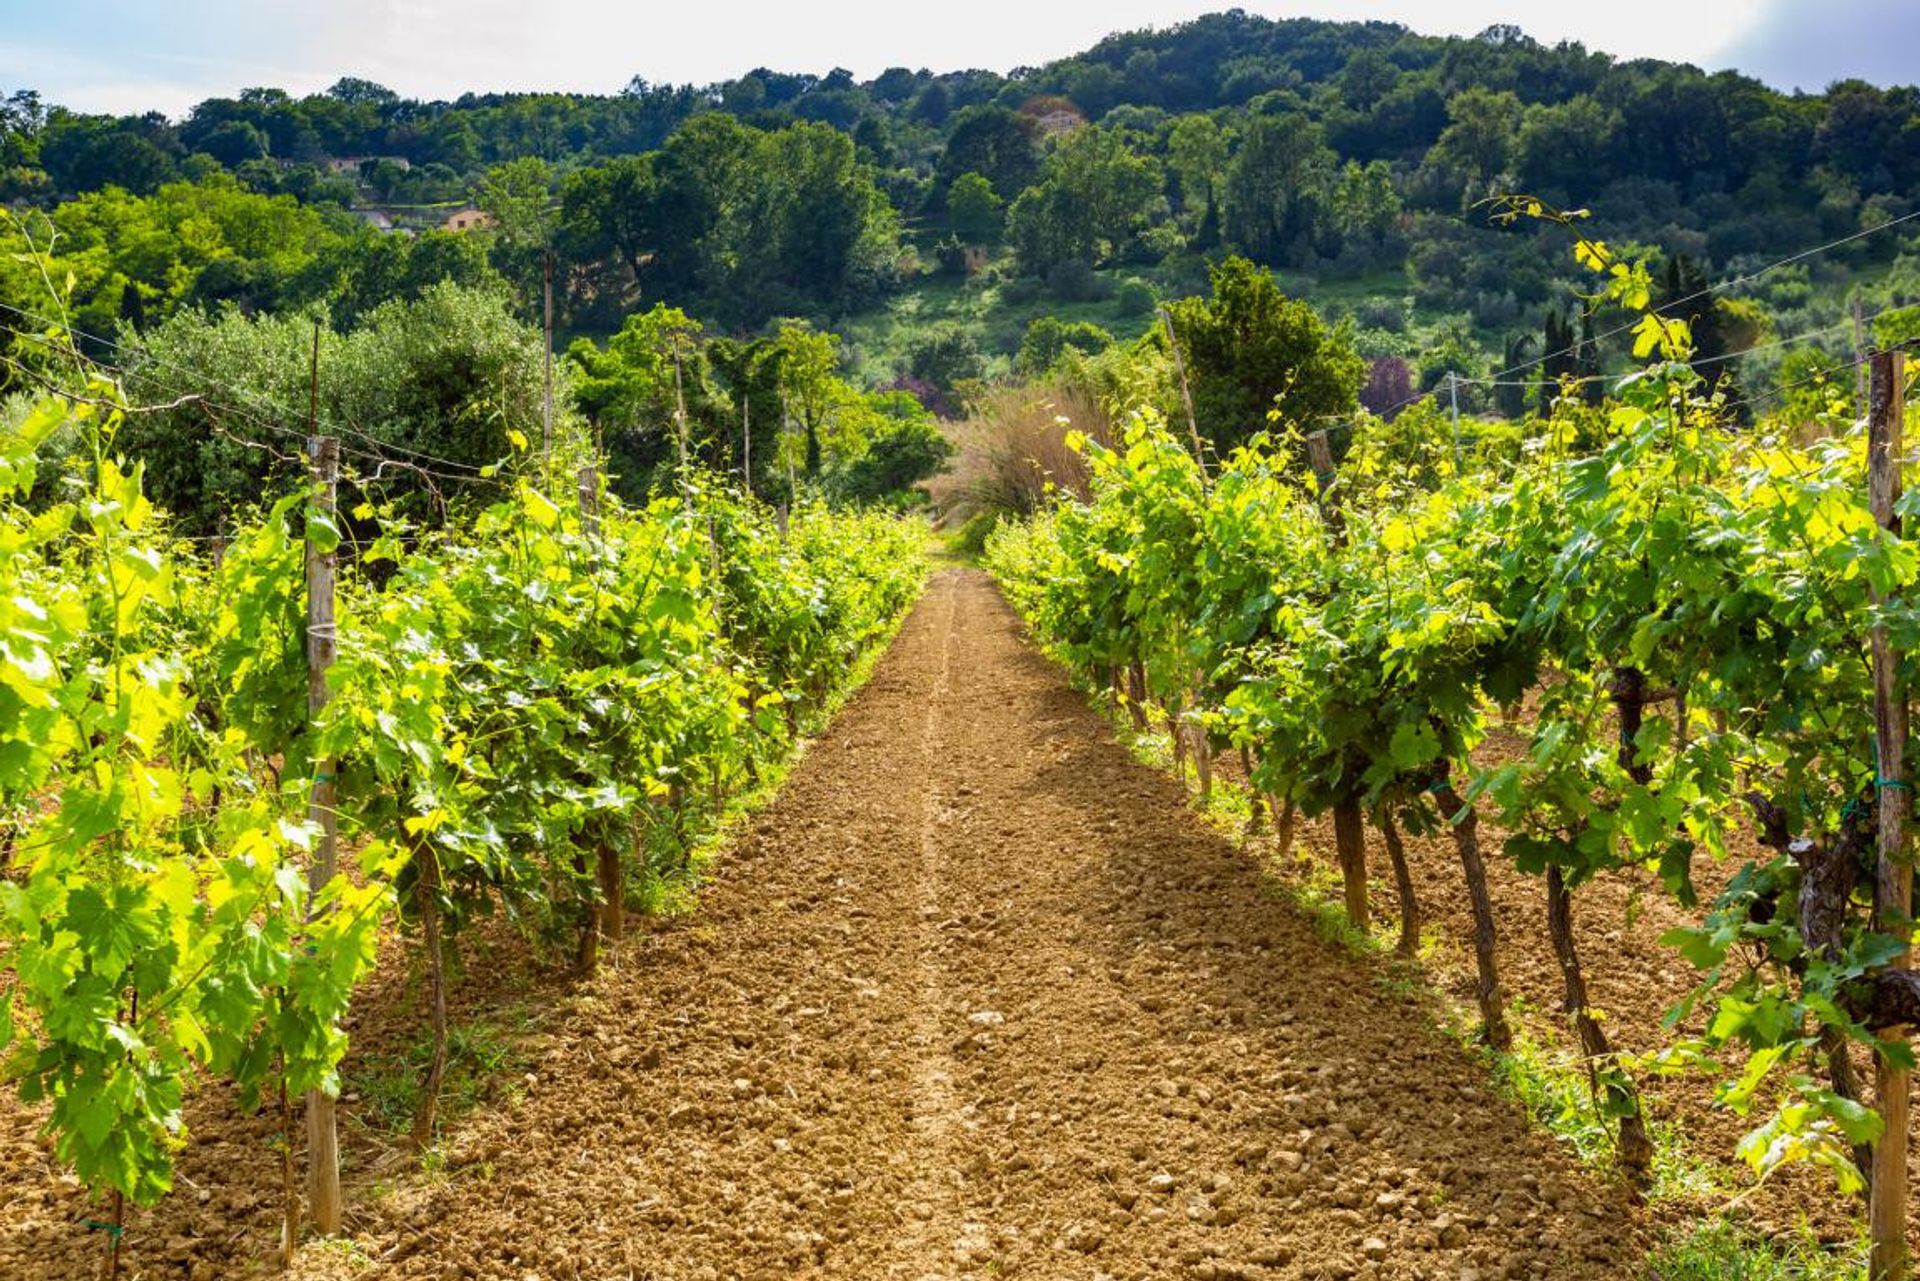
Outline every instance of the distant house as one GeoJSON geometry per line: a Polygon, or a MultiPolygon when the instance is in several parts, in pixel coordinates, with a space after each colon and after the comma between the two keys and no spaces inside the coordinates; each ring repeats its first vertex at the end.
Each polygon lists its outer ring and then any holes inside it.
{"type": "Polygon", "coordinates": [[[496,220],[489,213],[474,207],[468,206],[455,211],[446,218],[442,224],[442,230],[457,232],[489,228],[496,224],[496,220]]]}
{"type": "Polygon", "coordinates": [[[391,217],[383,210],[370,208],[357,210],[356,214],[373,227],[383,232],[390,232],[394,230],[395,225],[391,217]]]}

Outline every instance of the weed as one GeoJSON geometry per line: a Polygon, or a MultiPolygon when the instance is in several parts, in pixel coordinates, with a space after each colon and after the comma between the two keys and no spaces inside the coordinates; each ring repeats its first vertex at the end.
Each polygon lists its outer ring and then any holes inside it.
{"type": "Polygon", "coordinates": [[[1836,1248],[1821,1243],[1807,1227],[1770,1239],[1723,1219],[1698,1226],[1660,1247],[1648,1257],[1644,1271],[1645,1281],[1859,1281],[1866,1276],[1865,1246],[1855,1243],[1836,1248]]]}
{"type": "MultiPolygon", "coordinates": [[[[517,1073],[524,1063],[515,1044],[508,1037],[506,1029],[526,1026],[530,1017],[524,1008],[508,1008],[489,1018],[449,1027],[446,1065],[437,1115],[443,1125],[469,1112],[492,1096],[495,1082],[504,1075],[517,1073]]],[[[370,1129],[395,1134],[406,1133],[418,1108],[420,1088],[432,1058],[431,1034],[423,1033],[400,1053],[369,1054],[345,1084],[347,1090],[358,1094],[361,1102],[353,1114],[370,1129]]]]}

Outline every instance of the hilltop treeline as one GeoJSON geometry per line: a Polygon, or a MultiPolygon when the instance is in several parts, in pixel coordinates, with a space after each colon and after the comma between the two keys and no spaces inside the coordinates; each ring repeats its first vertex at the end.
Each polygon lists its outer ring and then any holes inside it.
{"type": "MultiPolygon", "coordinates": [[[[788,315],[834,324],[932,276],[965,277],[990,263],[1007,297],[1078,303],[1113,299],[1117,280],[1142,279],[1135,307],[1205,289],[1208,267],[1230,253],[1322,282],[1389,280],[1390,297],[1369,297],[1350,308],[1370,359],[1445,349],[1448,368],[1488,368],[1543,344],[1565,269],[1529,232],[1489,227],[1473,207],[1492,192],[1521,190],[1592,211],[1611,237],[1660,245],[1687,272],[1709,279],[1884,223],[1920,206],[1920,90],[1843,82],[1818,95],[1784,94],[1742,75],[1542,44],[1507,26],[1470,38],[1423,37],[1395,24],[1265,20],[1234,10],[1170,28],[1112,36],[1078,56],[1009,73],[891,69],[871,79],[762,70],[701,87],[633,83],[617,95],[466,95],[452,102],[418,102],[357,78],[304,98],[265,88],[200,103],[183,118],[86,116],[19,91],[0,110],[0,190],[16,207],[42,210],[75,252],[76,304],[99,325],[193,302],[266,310],[318,300],[350,312],[448,275],[472,284],[498,276],[530,310],[551,251],[563,327],[611,334],[630,313],[664,302],[739,333],[788,315]],[[433,236],[401,249],[345,212],[472,201],[496,217],[483,252],[433,236]],[[211,226],[166,211],[220,205],[211,226]]],[[[1905,238],[1886,234],[1840,247],[1822,266],[1841,273],[1895,262],[1905,238]]],[[[1821,282],[1789,274],[1758,300],[1791,328],[1821,282]]]]}

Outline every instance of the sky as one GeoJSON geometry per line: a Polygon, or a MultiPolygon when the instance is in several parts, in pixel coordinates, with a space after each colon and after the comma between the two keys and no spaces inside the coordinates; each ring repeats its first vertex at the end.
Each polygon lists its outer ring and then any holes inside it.
{"type": "MultiPolygon", "coordinates": [[[[970,0],[962,6],[926,5],[924,19],[896,0],[419,0],[0,0],[0,92],[27,86],[75,109],[122,113],[157,109],[178,117],[200,99],[265,84],[300,93],[322,90],[345,74],[367,77],[413,98],[452,98],[465,91],[560,90],[613,93],[637,75],[653,82],[708,84],[759,67],[821,73],[841,65],[865,79],[889,66],[1007,70],[1079,52],[1110,32],[1170,24],[1233,5],[1233,0],[1062,0],[970,0]]],[[[1548,44],[1568,38],[1623,57],[1656,56],[1716,69],[1735,68],[1783,88],[1815,90],[1852,76],[1887,85],[1920,81],[1920,2],[1903,0],[1616,0],[1602,5],[1549,5],[1519,0],[1239,0],[1239,7],[1265,16],[1394,21],[1428,34],[1474,34],[1497,22],[1513,22],[1548,44]]]]}

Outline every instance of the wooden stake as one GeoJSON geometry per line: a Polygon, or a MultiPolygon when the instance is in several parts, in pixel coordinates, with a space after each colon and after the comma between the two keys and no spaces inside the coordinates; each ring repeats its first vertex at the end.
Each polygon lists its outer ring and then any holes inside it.
{"type": "Polygon", "coordinates": [[[553,256],[550,250],[543,257],[543,277],[544,381],[543,408],[543,466],[550,466],[553,449],[554,385],[553,378],[553,336],[554,328],[552,283],[553,269],[553,256]]]}
{"type": "Polygon", "coordinates": [[[797,500],[797,492],[793,456],[793,432],[791,412],[786,398],[783,392],[781,399],[782,418],[781,451],[785,455],[788,484],[786,499],[781,505],[782,515],[780,529],[783,540],[787,531],[784,514],[789,504],[797,500]]]}
{"type": "Polygon", "coordinates": [[[680,342],[676,335],[673,348],[674,378],[676,401],[676,432],[679,461],[683,474],[683,486],[686,482],[684,474],[688,463],[689,447],[689,432],[683,381],[680,342]]]}
{"type": "MultiPolygon", "coordinates": [[[[603,942],[619,941],[624,931],[624,885],[618,845],[612,840],[601,840],[597,850],[596,880],[601,900],[596,910],[593,930],[603,942]]],[[[583,532],[590,541],[597,543],[600,531],[600,491],[597,465],[589,464],[579,468],[577,482],[583,532]]]]}
{"type": "Polygon", "coordinates": [[[1204,487],[1209,481],[1202,440],[1197,428],[1197,417],[1181,350],[1175,329],[1170,309],[1163,306],[1160,310],[1182,395],[1192,449],[1204,487]]]}
{"type": "MultiPolygon", "coordinates": [[[[310,727],[316,725],[330,698],[326,676],[337,655],[335,607],[336,552],[323,548],[309,536],[306,541],[308,698],[310,727]]],[[[340,1232],[342,1211],[335,1098],[321,1089],[309,1090],[305,1100],[308,1154],[308,1198],[314,1224],[324,1236],[340,1232]]],[[[310,892],[315,896],[334,878],[337,864],[336,763],[331,757],[314,760],[307,818],[318,830],[309,877],[310,892]]],[[[316,509],[330,517],[336,512],[340,445],[335,438],[312,435],[308,443],[316,509]]],[[[316,328],[313,402],[317,412],[318,333],[316,328]]]]}
{"type": "Polygon", "coordinates": [[[1187,730],[1191,737],[1192,752],[1195,763],[1197,784],[1200,797],[1204,800],[1210,799],[1212,792],[1212,758],[1211,743],[1206,727],[1200,717],[1198,706],[1199,698],[1196,693],[1194,710],[1186,715],[1187,730]]]}
{"type": "Polygon", "coordinates": [[[280,1055],[279,1104],[283,1147],[281,1158],[283,1213],[281,1255],[281,1271],[291,1270],[299,1231],[300,1213],[293,1163],[293,1131],[291,1103],[288,1089],[285,1052],[280,1055]]]}
{"type": "Polygon", "coordinates": [[[1868,349],[1861,303],[1857,293],[1851,301],[1851,314],[1853,329],[1853,341],[1856,366],[1856,412],[1864,411],[1868,405],[1870,396],[1868,349]]]}
{"type": "Polygon", "coordinates": [[[1316,483],[1316,492],[1324,507],[1328,505],[1328,494],[1336,479],[1336,473],[1327,432],[1322,429],[1308,434],[1305,440],[1308,462],[1316,483]]]}
{"type": "Polygon", "coordinates": [[[1263,797],[1254,782],[1257,771],[1251,748],[1244,743],[1238,746],[1243,776],[1249,791],[1250,802],[1248,823],[1245,831],[1248,836],[1257,834],[1262,830],[1265,811],[1263,797]]]}
{"type": "Polygon", "coordinates": [[[751,443],[750,396],[742,395],[742,474],[744,491],[750,499],[753,494],[753,488],[751,472],[751,443]]]}
{"type": "MultiPolygon", "coordinates": [[[[1907,856],[1905,828],[1913,800],[1904,775],[1904,755],[1909,726],[1907,695],[1898,675],[1899,655],[1894,651],[1884,623],[1873,626],[1870,636],[1874,679],[1877,811],[1877,858],[1873,920],[1875,931],[1907,938],[1911,906],[1912,871],[1907,856]]],[[[1871,1281],[1903,1281],[1910,1274],[1905,1229],[1908,1187],[1909,1108],[1910,1073],[1875,1054],[1875,1100],[1884,1128],[1876,1149],[1869,1207],[1871,1281]]],[[[1904,352],[1877,351],[1871,359],[1868,450],[1870,507],[1876,524],[1897,538],[1901,524],[1896,508],[1900,495],[1904,420],[1904,352]]],[[[1909,1030],[1900,1026],[1881,1033],[1888,1040],[1906,1041],[1909,1030]]],[[[1888,968],[1909,969],[1911,959],[1904,951],[1888,968]]],[[[1886,603],[1875,590],[1875,606],[1886,603]]]]}
{"type": "Polygon", "coordinates": [[[410,1137],[415,1150],[426,1150],[432,1140],[447,1055],[447,1027],[444,956],[441,925],[440,897],[441,877],[437,852],[429,839],[415,836],[409,838],[415,866],[415,896],[420,917],[428,971],[432,1050],[427,1076],[422,1086],[410,1137]]]}

